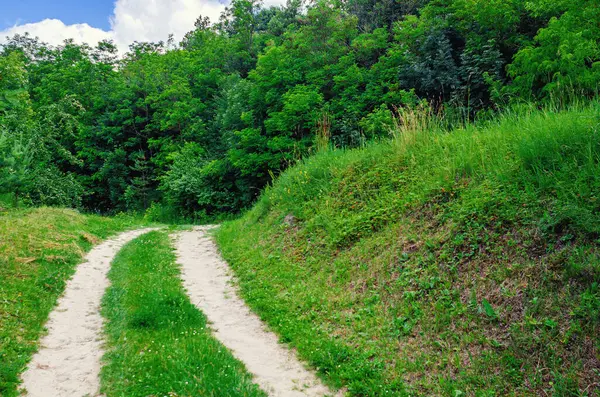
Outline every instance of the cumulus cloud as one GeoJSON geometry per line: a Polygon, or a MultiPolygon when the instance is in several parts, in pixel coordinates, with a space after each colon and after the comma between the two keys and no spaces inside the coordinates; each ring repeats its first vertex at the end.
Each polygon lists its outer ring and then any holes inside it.
{"type": "Polygon", "coordinates": [[[0,43],[7,37],[11,37],[17,34],[23,34],[27,32],[34,37],[39,37],[43,41],[53,45],[61,44],[66,38],[71,38],[80,43],[85,42],[95,44],[103,40],[112,39],[113,35],[109,32],[91,26],[87,24],[83,24],[65,25],[62,21],[55,19],[47,19],[40,22],[14,26],[10,28],[0,32],[0,43]]]}
{"type": "Polygon", "coordinates": [[[175,39],[179,40],[189,31],[193,29],[195,20],[201,15],[210,17],[211,21],[216,22],[225,5],[217,1],[181,0],[118,0],[115,6],[114,14],[111,18],[112,31],[116,42],[122,45],[128,44],[134,41],[153,41],[166,40],[169,34],[174,34],[175,39]]]}
{"type": "MultiPolygon", "coordinates": [[[[92,27],[87,24],[65,25],[62,21],[54,19],[47,19],[40,22],[14,26],[0,32],[0,43],[8,36],[11,37],[18,33],[22,34],[28,31],[33,37],[37,36],[43,41],[53,45],[61,44],[65,39],[72,38],[79,43],[97,44],[101,40],[110,39],[114,40],[121,50],[126,50],[133,41],[165,41],[169,34],[173,34],[176,40],[181,40],[185,34],[193,29],[195,20],[201,15],[209,17],[215,23],[226,6],[225,0],[116,0],[113,14],[110,18],[111,30],[106,31],[92,27]]],[[[264,4],[269,5],[283,4],[285,0],[266,0],[264,4]]]]}

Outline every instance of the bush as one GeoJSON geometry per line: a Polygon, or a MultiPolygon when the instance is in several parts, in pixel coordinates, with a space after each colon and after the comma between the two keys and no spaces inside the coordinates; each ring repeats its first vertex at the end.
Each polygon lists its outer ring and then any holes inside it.
{"type": "Polygon", "coordinates": [[[63,173],[54,167],[36,170],[30,183],[25,192],[28,200],[32,204],[38,206],[48,206],[78,208],[81,207],[84,190],[82,186],[73,175],[63,173]]]}
{"type": "Polygon", "coordinates": [[[180,215],[184,217],[198,218],[206,215],[210,216],[219,213],[231,213],[250,204],[252,198],[247,194],[242,194],[236,181],[236,174],[227,159],[210,160],[206,155],[205,150],[195,143],[188,143],[180,151],[173,155],[173,164],[161,181],[161,188],[164,192],[167,205],[179,209],[180,215]]]}
{"type": "Polygon", "coordinates": [[[526,99],[532,94],[544,97],[553,96],[563,97],[570,92],[592,96],[597,94],[600,83],[600,26],[598,22],[600,18],[600,9],[596,0],[583,0],[564,3],[567,9],[562,16],[552,18],[546,28],[540,30],[533,45],[528,46],[519,51],[515,57],[513,64],[509,68],[509,73],[514,79],[513,86],[508,88],[526,99]]]}

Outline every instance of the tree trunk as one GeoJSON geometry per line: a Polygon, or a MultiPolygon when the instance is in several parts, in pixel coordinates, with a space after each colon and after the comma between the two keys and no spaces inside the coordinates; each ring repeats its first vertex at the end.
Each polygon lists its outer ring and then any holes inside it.
{"type": "Polygon", "coordinates": [[[18,208],[19,198],[19,192],[17,191],[15,191],[14,196],[14,207],[17,208],[18,208]]]}

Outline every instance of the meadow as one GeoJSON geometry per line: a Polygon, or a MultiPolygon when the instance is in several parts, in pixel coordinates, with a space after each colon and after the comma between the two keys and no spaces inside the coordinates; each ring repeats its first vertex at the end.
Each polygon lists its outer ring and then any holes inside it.
{"type": "MultiPolygon", "coordinates": [[[[91,363],[90,379],[99,380],[105,396],[263,396],[262,383],[209,330],[210,321],[187,296],[168,234],[191,225],[220,223],[215,239],[248,305],[331,389],[353,396],[600,396],[600,33],[598,0],[329,0],[273,2],[234,0],[219,3],[223,10],[216,21],[200,15],[187,34],[157,42],[133,41],[126,51],[112,41],[47,43],[44,38],[21,33],[0,41],[0,397],[18,397],[22,373],[40,346],[41,337],[54,331],[48,318],[88,250],[104,242],[109,246],[96,269],[103,275],[112,260],[111,285],[102,301],[96,296],[82,306],[96,308],[78,324],[108,348],[103,364],[91,363]],[[150,225],[161,229],[132,241],[115,257],[113,236],[150,225]],[[100,303],[105,326],[87,327],[86,317],[99,317],[100,303]]],[[[204,232],[193,228],[188,255],[204,232]]],[[[205,257],[207,269],[219,262],[205,257]]]]}

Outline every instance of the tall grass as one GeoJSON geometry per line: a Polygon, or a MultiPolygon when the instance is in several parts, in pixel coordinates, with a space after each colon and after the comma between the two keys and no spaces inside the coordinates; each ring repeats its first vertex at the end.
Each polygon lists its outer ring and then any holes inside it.
{"type": "Polygon", "coordinates": [[[324,111],[317,123],[317,127],[316,140],[315,144],[317,152],[328,150],[329,148],[331,137],[331,122],[330,115],[324,111]]]}
{"type": "MultiPolygon", "coordinates": [[[[384,172],[398,170],[405,182],[390,180],[383,181],[403,191],[402,197],[390,200],[416,206],[418,197],[422,201],[444,189],[449,190],[460,180],[481,180],[485,178],[501,183],[511,183],[525,190],[547,194],[565,205],[576,202],[592,211],[593,206],[574,192],[585,181],[585,193],[591,198],[592,192],[598,185],[597,163],[600,150],[598,136],[600,125],[600,105],[594,104],[559,112],[550,109],[541,111],[530,108],[514,109],[503,114],[493,122],[486,122],[482,128],[473,124],[448,132],[428,108],[406,111],[397,119],[397,132],[391,141],[370,144],[366,150],[333,150],[319,153],[283,174],[273,187],[267,188],[253,212],[258,217],[274,207],[303,218],[305,212],[323,208],[320,198],[328,195],[336,182],[351,170],[359,168],[367,172],[374,169],[384,172]]],[[[370,199],[385,199],[386,191],[380,191],[370,199]]]]}

